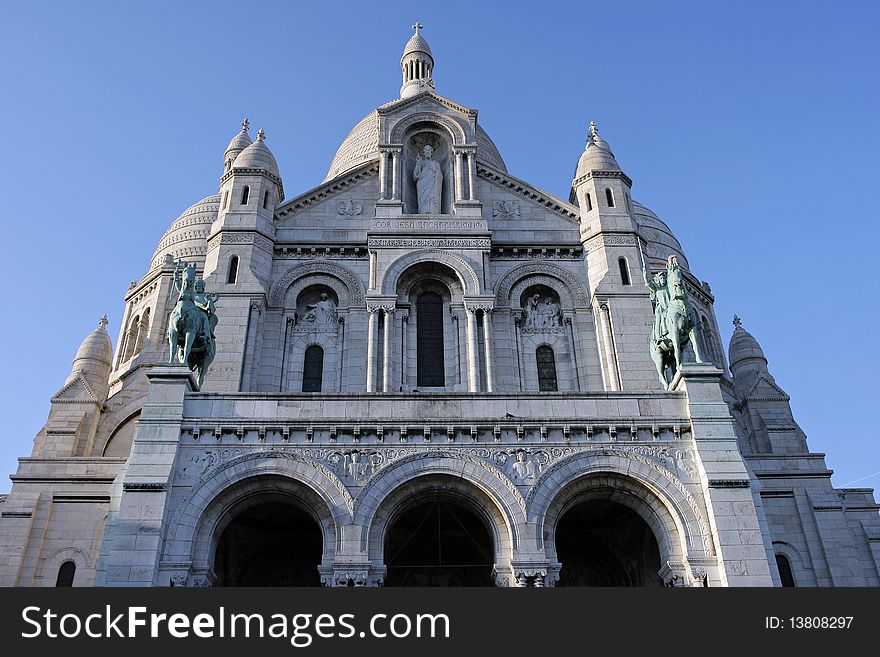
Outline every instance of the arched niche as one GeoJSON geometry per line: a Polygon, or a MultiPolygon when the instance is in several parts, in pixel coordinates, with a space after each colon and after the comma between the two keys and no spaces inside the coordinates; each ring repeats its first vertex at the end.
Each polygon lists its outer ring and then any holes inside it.
{"type": "Polygon", "coordinates": [[[453,213],[454,193],[454,159],[452,153],[452,138],[446,129],[434,123],[425,122],[412,125],[406,134],[402,155],[402,167],[403,179],[402,184],[404,208],[404,214],[418,214],[418,201],[416,181],[412,178],[419,156],[423,156],[425,146],[430,146],[433,151],[433,159],[439,164],[442,175],[442,184],[440,210],[441,215],[453,213]]]}
{"type": "Polygon", "coordinates": [[[295,302],[296,322],[298,326],[312,326],[318,328],[335,328],[337,310],[339,306],[339,297],[336,291],[325,282],[316,282],[303,288],[296,297],[295,302]]]}

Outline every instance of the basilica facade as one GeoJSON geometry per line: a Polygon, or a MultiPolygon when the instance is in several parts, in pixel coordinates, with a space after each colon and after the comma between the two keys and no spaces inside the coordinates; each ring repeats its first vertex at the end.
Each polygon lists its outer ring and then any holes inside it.
{"type": "Polygon", "coordinates": [[[432,51],[417,26],[401,57],[400,97],[368,112],[340,145],[322,185],[289,198],[262,129],[253,139],[247,121],[225,148],[219,190],[188,208],[169,226],[139,279],[126,291],[124,321],[114,350],[104,321],[83,341],[29,457],[22,458],[10,494],[0,501],[0,586],[161,586],[315,585],[338,586],[880,586],[880,515],[870,489],[834,489],[822,454],[812,454],[757,340],[737,321],[727,354],[722,346],[710,288],[690,269],[685,253],[667,224],[631,196],[632,182],[594,124],[575,168],[569,199],[556,198],[508,172],[501,154],[472,109],[437,93],[432,51]],[[651,285],[672,263],[693,312],[694,329],[675,372],[657,368],[650,345],[658,296],[651,285]],[[187,273],[204,281],[190,296],[210,320],[188,345],[202,354],[205,378],[179,362],[176,340],[187,273]]]}

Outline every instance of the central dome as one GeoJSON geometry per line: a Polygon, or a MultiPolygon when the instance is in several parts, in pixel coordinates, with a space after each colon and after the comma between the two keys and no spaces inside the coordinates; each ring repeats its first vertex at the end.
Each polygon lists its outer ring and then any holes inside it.
{"type": "MultiPolygon", "coordinates": [[[[379,128],[378,113],[374,110],[357,123],[339,147],[332,161],[323,183],[346,173],[368,162],[379,160],[379,128]]],[[[478,125],[476,130],[477,154],[477,160],[503,172],[507,173],[506,166],[495,144],[484,130],[478,125]]]]}

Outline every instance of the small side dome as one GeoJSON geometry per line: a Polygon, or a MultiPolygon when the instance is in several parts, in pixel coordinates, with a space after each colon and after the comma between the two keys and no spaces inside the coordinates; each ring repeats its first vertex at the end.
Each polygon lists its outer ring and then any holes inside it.
{"type": "Polygon", "coordinates": [[[429,46],[425,39],[421,35],[420,30],[423,26],[418,22],[411,27],[416,30],[407,43],[402,54],[401,61],[405,59],[407,55],[415,53],[421,53],[426,54],[433,59],[433,55],[429,46]]]}
{"type": "Polygon", "coordinates": [[[69,384],[80,375],[84,377],[97,396],[106,395],[106,386],[112,363],[112,342],[105,328],[108,322],[106,314],[100,319],[99,326],[84,339],[80,346],[72,363],[71,372],[67,378],[65,385],[69,384]]]}
{"type": "Polygon", "coordinates": [[[257,141],[247,147],[237,156],[232,165],[233,169],[237,168],[250,169],[260,169],[272,174],[280,178],[279,169],[275,158],[269,149],[265,144],[265,133],[262,129],[258,132],[257,141]]]}
{"type": "Polygon", "coordinates": [[[154,252],[150,267],[151,270],[161,266],[166,254],[170,254],[173,260],[182,259],[195,262],[200,267],[204,265],[204,259],[207,252],[207,239],[210,232],[211,225],[218,215],[220,204],[220,195],[212,195],[201,200],[183,212],[168,228],[154,252]]]}
{"type": "Polygon", "coordinates": [[[637,224],[639,234],[646,244],[645,255],[649,265],[656,269],[665,268],[668,256],[673,255],[678,256],[679,263],[683,268],[689,270],[689,266],[681,245],[666,223],[659,218],[654,212],[637,202],[633,200],[633,214],[637,224]]]}
{"type": "Polygon", "coordinates": [[[612,151],[606,141],[599,136],[595,122],[591,122],[589,128],[589,133],[585,149],[578,162],[574,178],[576,180],[593,170],[610,170],[619,171],[621,170],[612,151]]]}
{"type": "Polygon", "coordinates": [[[734,316],[733,322],[735,327],[729,346],[729,357],[730,367],[736,377],[740,365],[744,365],[748,361],[753,361],[756,367],[765,370],[767,369],[767,359],[762,349],[756,339],[747,331],[742,326],[741,320],[738,316],[734,316]]]}
{"type": "Polygon", "coordinates": [[[253,143],[248,133],[249,125],[249,121],[246,117],[242,123],[242,130],[231,139],[225,151],[224,157],[224,161],[230,163],[244,150],[253,143]]]}

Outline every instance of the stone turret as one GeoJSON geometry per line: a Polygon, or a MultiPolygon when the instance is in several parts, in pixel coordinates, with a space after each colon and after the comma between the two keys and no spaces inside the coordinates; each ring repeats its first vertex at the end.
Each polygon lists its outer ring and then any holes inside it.
{"type": "Polygon", "coordinates": [[[229,143],[224,154],[224,174],[228,173],[231,169],[236,157],[244,150],[254,142],[248,133],[250,123],[246,117],[242,123],[242,130],[232,138],[229,143]]]}
{"type": "Polygon", "coordinates": [[[99,326],[84,339],[80,346],[72,363],[72,369],[65,382],[66,387],[81,375],[86,381],[92,392],[99,401],[104,401],[107,397],[109,376],[112,366],[112,347],[111,340],[106,329],[108,322],[107,316],[103,315],[99,322],[99,326]]]}
{"type": "Polygon", "coordinates": [[[412,26],[415,32],[406,45],[401,59],[402,77],[402,85],[400,91],[400,97],[405,98],[413,96],[421,92],[435,87],[433,76],[434,60],[429,45],[421,35],[420,31],[423,27],[421,23],[417,22],[412,26]]]}

